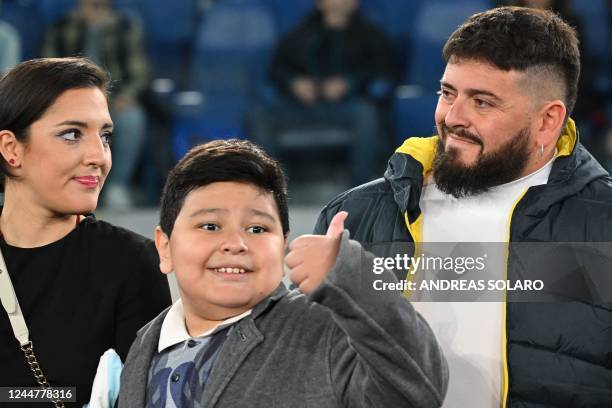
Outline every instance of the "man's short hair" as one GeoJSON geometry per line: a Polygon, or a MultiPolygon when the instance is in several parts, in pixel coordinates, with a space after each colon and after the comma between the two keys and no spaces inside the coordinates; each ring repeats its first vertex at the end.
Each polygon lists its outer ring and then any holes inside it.
{"type": "Polygon", "coordinates": [[[263,150],[253,143],[245,140],[229,139],[231,140],[216,140],[192,148],[175,166],[169,173],[162,193],[160,213],[160,228],[170,237],[175,222],[188,194],[195,189],[217,182],[239,182],[251,184],[271,194],[276,202],[284,236],[289,234],[289,223],[286,184],[284,174],[278,163],[267,155],[263,150]]]}
{"type": "Polygon", "coordinates": [[[514,70],[523,72],[534,69],[556,77],[548,79],[564,86],[564,99],[568,116],[572,111],[576,101],[580,68],[579,42],[575,30],[553,12],[545,10],[519,7],[500,7],[473,15],[454,32],[447,41],[443,49],[443,56],[446,62],[466,60],[476,60],[486,62],[502,70],[514,70]]]}

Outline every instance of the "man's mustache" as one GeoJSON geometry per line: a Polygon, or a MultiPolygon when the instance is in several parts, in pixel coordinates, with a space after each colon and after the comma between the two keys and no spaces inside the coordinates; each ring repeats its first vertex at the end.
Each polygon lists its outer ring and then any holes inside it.
{"type": "Polygon", "coordinates": [[[463,128],[457,127],[459,128],[452,128],[444,124],[440,124],[440,125],[444,138],[450,133],[452,133],[462,138],[466,139],[475,143],[483,147],[483,143],[481,139],[476,135],[468,131],[463,128]]]}

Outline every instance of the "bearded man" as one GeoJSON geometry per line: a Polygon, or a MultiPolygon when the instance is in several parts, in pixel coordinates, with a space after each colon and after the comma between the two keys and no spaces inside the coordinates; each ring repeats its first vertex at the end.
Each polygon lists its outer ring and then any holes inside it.
{"type": "MultiPolygon", "coordinates": [[[[407,139],[390,159],[384,177],[341,194],[323,209],[314,232],[324,233],[332,216],[341,210],[350,213],[345,223],[352,236],[380,256],[391,257],[414,248],[432,242],[458,242],[539,243],[612,243],[612,179],[581,144],[570,114],[576,102],[580,58],[575,30],[550,11],[504,6],[472,16],[452,34],[442,52],[447,65],[442,78],[435,118],[437,137],[407,139]]],[[[504,297],[501,302],[428,302],[415,305],[436,332],[449,363],[450,381],[444,407],[607,407],[612,400],[612,305],[609,301],[513,302],[504,297]]],[[[504,267],[508,275],[533,272],[511,246],[504,267]]],[[[591,257],[580,257],[581,268],[573,277],[585,277],[591,257]]],[[[604,292],[612,293],[608,278],[604,292]]]]}

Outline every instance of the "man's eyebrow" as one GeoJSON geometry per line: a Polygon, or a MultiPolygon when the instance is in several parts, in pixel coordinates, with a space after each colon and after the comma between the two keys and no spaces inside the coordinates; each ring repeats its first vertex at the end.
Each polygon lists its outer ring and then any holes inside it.
{"type": "MultiPolygon", "coordinates": [[[[469,96],[484,95],[492,98],[501,103],[502,99],[494,93],[490,91],[482,89],[470,88],[465,91],[469,96]]],[[[457,89],[449,83],[444,81],[440,81],[441,86],[445,88],[448,88],[454,91],[457,91],[457,89]]]]}
{"type": "MultiPolygon", "coordinates": [[[[86,129],[90,126],[85,122],[73,120],[68,120],[57,124],[56,127],[63,126],[74,126],[81,127],[86,129]]],[[[107,130],[105,129],[113,128],[113,124],[109,122],[106,122],[102,127],[102,129],[107,130]]]]}

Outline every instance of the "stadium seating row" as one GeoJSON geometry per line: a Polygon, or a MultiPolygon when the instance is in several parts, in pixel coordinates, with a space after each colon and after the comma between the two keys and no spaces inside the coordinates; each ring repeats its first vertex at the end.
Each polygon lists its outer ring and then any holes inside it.
{"type": "MultiPolygon", "coordinates": [[[[254,101],[265,96],[270,89],[266,82],[266,72],[269,59],[278,40],[295,25],[312,8],[313,0],[180,0],[168,1],[146,0],[114,0],[115,7],[142,23],[145,29],[147,47],[154,77],[170,79],[156,84],[170,84],[159,89],[172,104],[175,118],[175,152],[178,156],[193,142],[192,137],[211,138],[242,134],[243,116],[254,101]]],[[[437,99],[435,94],[444,66],[441,56],[441,48],[450,33],[468,16],[491,7],[493,2],[486,0],[362,0],[362,9],[365,16],[384,30],[394,41],[403,63],[403,86],[398,90],[394,105],[394,123],[398,140],[410,135],[429,135],[433,128],[433,111],[437,99]]],[[[6,0],[1,3],[0,18],[13,24],[22,35],[24,59],[37,56],[46,28],[76,5],[76,0],[6,0]]],[[[610,65],[606,60],[610,37],[606,0],[574,0],[574,10],[585,22],[585,51],[601,62],[603,76],[609,75],[610,65]]]]}

